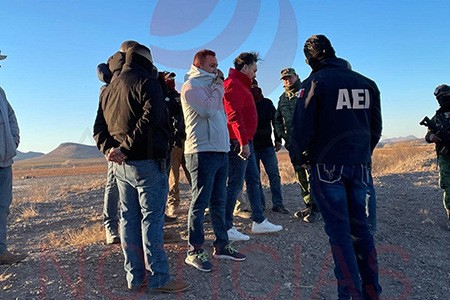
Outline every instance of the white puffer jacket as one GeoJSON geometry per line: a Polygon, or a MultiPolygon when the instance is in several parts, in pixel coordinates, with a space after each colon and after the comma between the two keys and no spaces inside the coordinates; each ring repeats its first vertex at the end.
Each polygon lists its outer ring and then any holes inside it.
{"type": "Polygon", "coordinates": [[[224,108],[223,99],[224,89],[222,85],[212,84],[216,75],[203,70],[191,65],[191,68],[185,76],[185,80],[181,92],[181,102],[184,115],[186,130],[185,153],[189,154],[201,152],[229,152],[229,135],[227,127],[227,118],[224,108]]]}

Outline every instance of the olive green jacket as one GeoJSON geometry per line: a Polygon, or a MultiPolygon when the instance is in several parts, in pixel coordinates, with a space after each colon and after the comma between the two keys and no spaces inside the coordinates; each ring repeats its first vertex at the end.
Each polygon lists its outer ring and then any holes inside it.
{"type": "Polygon", "coordinates": [[[294,93],[289,95],[289,97],[285,91],[279,98],[277,110],[275,114],[275,130],[278,135],[285,140],[285,146],[288,150],[290,142],[290,137],[292,130],[292,122],[296,104],[299,94],[299,90],[294,93]]]}

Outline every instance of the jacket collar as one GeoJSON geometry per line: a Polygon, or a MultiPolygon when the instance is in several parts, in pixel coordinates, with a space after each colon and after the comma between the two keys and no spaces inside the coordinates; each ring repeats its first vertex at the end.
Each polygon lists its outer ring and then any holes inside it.
{"type": "Polygon", "coordinates": [[[213,81],[216,76],[217,75],[213,73],[209,73],[193,65],[192,64],[190,69],[185,76],[185,81],[186,81],[190,79],[195,79],[196,81],[200,81],[207,85],[212,84],[213,81]]]}
{"type": "Polygon", "coordinates": [[[230,68],[229,71],[228,78],[240,81],[241,82],[246,86],[247,86],[250,91],[251,87],[251,80],[248,76],[241,72],[233,68],[230,68]]]}
{"type": "Polygon", "coordinates": [[[325,68],[332,67],[343,67],[348,68],[348,63],[346,60],[339,58],[333,57],[335,58],[328,58],[323,60],[317,64],[314,68],[311,73],[311,75],[325,68]]]}

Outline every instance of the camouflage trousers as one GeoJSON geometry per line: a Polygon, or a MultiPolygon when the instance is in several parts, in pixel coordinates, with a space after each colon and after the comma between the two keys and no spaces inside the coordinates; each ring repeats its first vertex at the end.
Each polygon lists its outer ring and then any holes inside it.
{"type": "Polygon", "coordinates": [[[302,167],[294,164],[294,168],[297,181],[302,190],[301,194],[306,207],[309,207],[314,204],[315,205],[316,203],[311,193],[310,188],[309,180],[309,176],[305,169],[302,167]]]}
{"type": "Polygon", "coordinates": [[[447,214],[450,220],[450,157],[448,156],[444,156],[440,155],[439,157],[438,155],[439,175],[439,186],[444,190],[443,199],[444,206],[447,212],[447,214]]]}

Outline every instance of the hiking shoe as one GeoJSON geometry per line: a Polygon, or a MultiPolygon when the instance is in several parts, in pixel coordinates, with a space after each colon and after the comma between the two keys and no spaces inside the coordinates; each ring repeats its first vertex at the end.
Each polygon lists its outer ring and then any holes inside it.
{"type": "Polygon", "coordinates": [[[191,285],[191,283],[183,281],[177,281],[174,279],[172,279],[169,283],[162,287],[161,288],[153,289],[152,292],[172,293],[177,293],[182,292],[188,289],[191,285]]]}
{"type": "Polygon", "coordinates": [[[285,205],[278,205],[280,206],[276,206],[272,208],[272,211],[275,212],[283,214],[289,214],[289,210],[288,210],[283,206],[285,205]]]}
{"type": "Polygon", "coordinates": [[[230,259],[236,261],[243,261],[247,258],[246,257],[245,255],[238,252],[238,250],[233,247],[231,243],[229,243],[224,247],[220,249],[216,248],[214,251],[213,257],[215,258],[222,259],[230,259]]]}
{"type": "Polygon", "coordinates": [[[106,238],[106,244],[110,245],[115,244],[119,244],[121,243],[119,235],[117,232],[118,231],[107,230],[109,229],[105,228],[106,238]]]}
{"type": "Polygon", "coordinates": [[[26,258],[29,255],[25,253],[19,254],[14,254],[8,251],[7,251],[1,255],[0,256],[0,264],[11,264],[19,262],[26,258]]]}
{"type": "Polygon", "coordinates": [[[165,213],[165,218],[164,220],[165,224],[172,224],[176,222],[177,221],[177,217],[171,217],[166,214],[165,213]]]}
{"type": "Polygon", "coordinates": [[[313,223],[319,220],[320,220],[320,212],[313,209],[314,210],[307,211],[309,212],[304,213],[302,220],[305,222],[309,223],[313,223]]]}
{"type": "Polygon", "coordinates": [[[262,222],[261,223],[253,222],[252,228],[252,232],[255,233],[265,233],[276,232],[281,230],[284,228],[280,225],[276,225],[269,222],[266,217],[266,219],[262,222]]]}
{"type": "Polygon", "coordinates": [[[210,272],[212,269],[212,263],[209,261],[208,256],[205,252],[200,252],[198,253],[188,254],[185,260],[185,263],[196,268],[201,271],[206,272],[210,272]]]}
{"type": "Polygon", "coordinates": [[[118,236],[107,236],[106,240],[106,244],[110,245],[115,244],[120,244],[121,242],[120,237],[118,236]]]}
{"type": "Polygon", "coordinates": [[[249,236],[242,233],[237,230],[236,227],[233,227],[227,231],[229,241],[247,241],[251,238],[249,236]]]}
{"type": "Polygon", "coordinates": [[[249,210],[245,209],[246,210],[236,210],[233,212],[233,216],[235,216],[247,219],[251,219],[251,212],[249,210]]]}

